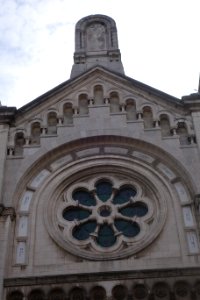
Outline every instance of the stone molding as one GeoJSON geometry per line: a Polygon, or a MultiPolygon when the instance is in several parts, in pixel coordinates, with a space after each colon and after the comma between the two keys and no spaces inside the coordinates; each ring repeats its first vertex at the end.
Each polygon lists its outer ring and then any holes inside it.
{"type": "Polygon", "coordinates": [[[139,279],[137,280],[151,279],[161,281],[168,279],[176,279],[176,280],[180,279],[184,280],[192,278],[194,280],[199,278],[200,274],[200,268],[199,268],[163,269],[160,270],[156,269],[155,270],[129,271],[106,272],[85,274],[84,273],[76,275],[71,274],[67,275],[42,276],[10,278],[4,278],[4,287],[38,285],[55,284],[85,282],[92,282],[116,280],[122,280],[139,279]]]}

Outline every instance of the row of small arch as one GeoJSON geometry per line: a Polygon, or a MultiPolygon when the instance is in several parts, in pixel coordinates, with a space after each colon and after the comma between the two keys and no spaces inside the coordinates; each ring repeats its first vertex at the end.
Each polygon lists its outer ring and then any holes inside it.
{"type": "MultiPolygon", "coordinates": [[[[152,110],[150,106],[144,106],[142,111],[140,112],[142,113],[136,113],[136,111],[129,111],[129,114],[127,114],[127,120],[137,120],[139,119],[144,121],[144,128],[152,128],[156,126],[156,121],[161,128],[164,124],[168,123],[169,128],[176,128],[185,127],[188,132],[190,131],[190,127],[188,121],[182,118],[178,119],[175,122],[172,117],[173,116],[168,113],[164,112],[165,113],[159,113],[158,118],[159,119],[155,119],[153,116],[152,110]]],[[[47,118],[46,122],[45,122],[40,119],[31,122],[30,125],[30,129],[28,128],[26,129],[27,133],[33,134],[34,130],[39,128],[40,127],[39,133],[41,132],[41,128],[47,127],[47,131],[46,133],[51,133],[51,130],[48,132],[48,128],[55,127],[59,124],[59,118],[61,119],[61,124],[73,124],[73,112],[71,104],[66,103],[67,111],[63,110],[63,118],[59,117],[58,117],[57,113],[52,111],[47,114],[47,118]]]]}
{"type": "MultiPolygon", "coordinates": [[[[102,104],[106,103],[110,108],[110,113],[126,113],[127,121],[136,120],[142,116],[144,120],[147,115],[151,116],[152,120],[159,120],[161,117],[161,115],[165,115],[168,119],[172,128],[175,126],[174,117],[169,111],[155,111],[155,106],[148,103],[144,103],[138,108],[135,100],[131,98],[127,99],[124,104],[120,104],[119,98],[117,92],[112,92],[110,97],[103,100],[102,104]]],[[[73,117],[78,115],[85,116],[89,115],[89,105],[94,104],[94,99],[89,100],[86,94],[80,94],[78,102],[78,107],[73,103],[69,101],[62,104],[61,109],[57,110],[56,108],[52,107],[46,112],[42,118],[38,117],[38,123],[43,121],[44,125],[50,124],[54,125],[58,123],[58,119],[60,124],[73,124],[73,117]]]]}
{"type": "MultiPolygon", "coordinates": [[[[154,122],[152,116],[151,111],[146,110],[143,114],[144,127],[145,129],[157,127],[160,128],[163,137],[171,136],[174,134],[173,130],[176,130],[176,134],[180,136],[180,144],[191,144],[191,137],[189,137],[189,132],[187,123],[183,121],[177,121],[176,126],[172,131],[172,128],[167,114],[161,114],[157,126],[154,122]]],[[[42,131],[41,123],[37,121],[31,124],[30,134],[28,144],[36,145],[40,145],[40,138],[42,131]]],[[[21,152],[23,152],[23,147],[26,143],[25,138],[25,131],[19,131],[15,133],[14,141],[15,151],[15,155],[20,155],[21,152]]],[[[43,134],[53,135],[57,134],[57,116],[51,113],[47,126],[43,134]]],[[[194,138],[194,142],[196,142],[195,140],[194,138]]]]}
{"type": "MultiPolygon", "coordinates": [[[[137,111],[141,111],[146,104],[137,103],[137,101],[134,96],[130,95],[125,97],[119,92],[121,91],[113,91],[115,90],[103,92],[105,91],[102,85],[98,84],[93,87],[93,91],[92,92],[84,91],[80,92],[74,100],[73,98],[73,102],[69,100],[67,103],[62,104],[59,108],[59,114],[62,114],[63,107],[65,104],[72,105],[75,107],[78,107],[87,106],[88,104],[93,105],[100,105],[109,104],[113,105],[113,109],[115,108],[119,110],[121,106],[127,106],[132,105],[136,106],[137,111]]],[[[152,109],[154,117],[156,117],[156,108],[152,103],[152,109]]]]}
{"type": "MultiPolygon", "coordinates": [[[[188,300],[192,300],[199,299],[200,295],[200,282],[197,281],[192,287],[188,282],[182,281],[177,281],[172,288],[165,282],[158,282],[153,285],[151,289],[146,285],[139,283],[134,285],[130,291],[125,285],[120,284],[113,287],[112,291],[112,295],[111,299],[116,300],[136,299],[153,300],[159,299],[166,300],[177,299],[188,300]]],[[[59,288],[61,287],[54,288],[49,291],[45,291],[39,288],[32,289],[31,291],[27,293],[26,298],[24,298],[24,293],[19,290],[13,290],[7,294],[6,300],[25,300],[23,299],[32,300],[85,300],[89,299],[94,300],[105,300],[108,298],[105,289],[101,286],[96,286],[87,292],[84,288],[78,287],[74,287],[67,293],[64,288],[59,288]]]]}

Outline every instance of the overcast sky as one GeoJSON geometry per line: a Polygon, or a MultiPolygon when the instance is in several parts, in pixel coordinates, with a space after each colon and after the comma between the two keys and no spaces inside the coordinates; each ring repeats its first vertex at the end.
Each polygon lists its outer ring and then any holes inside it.
{"type": "Polygon", "coordinates": [[[200,69],[200,0],[87,0],[0,0],[0,100],[3,105],[20,107],[56,86],[69,78],[73,62],[75,25],[78,20],[90,14],[104,14],[113,18],[117,23],[119,46],[126,75],[179,98],[184,95],[196,92],[198,88],[198,80],[200,69]]]}

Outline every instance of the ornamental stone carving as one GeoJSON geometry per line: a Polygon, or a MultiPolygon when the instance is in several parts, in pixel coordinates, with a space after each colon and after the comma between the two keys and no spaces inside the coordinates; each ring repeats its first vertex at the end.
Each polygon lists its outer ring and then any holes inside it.
{"type": "Polygon", "coordinates": [[[100,260],[115,259],[135,254],[139,251],[144,248],[155,239],[162,229],[165,222],[167,211],[166,204],[166,200],[169,196],[165,189],[158,189],[160,179],[151,173],[150,179],[144,178],[145,174],[142,169],[136,171],[129,160],[125,161],[121,158],[107,158],[97,157],[84,159],[77,169],[77,163],[72,164],[70,168],[62,172],[51,181],[51,188],[48,186],[43,197],[47,199],[44,205],[44,210],[45,222],[48,232],[56,243],[67,251],[74,255],[93,260],[100,260]],[[55,180],[57,183],[56,190],[52,190],[55,180]],[[144,174],[139,174],[138,171],[144,174]]]}

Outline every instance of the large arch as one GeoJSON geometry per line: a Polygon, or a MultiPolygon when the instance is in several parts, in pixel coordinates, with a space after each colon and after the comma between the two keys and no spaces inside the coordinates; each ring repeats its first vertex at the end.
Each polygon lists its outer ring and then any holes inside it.
{"type": "MultiPolygon", "coordinates": [[[[17,188],[15,202],[18,213],[17,218],[19,227],[16,232],[20,233],[20,223],[27,227],[27,232],[22,231],[23,238],[23,242],[15,241],[18,253],[21,247],[25,252],[30,234],[28,234],[28,217],[33,218],[38,208],[38,206],[45,219],[45,226],[52,239],[63,249],[75,255],[88,259],[96,260],[119,259],[133,255],[143,250],[155,240],[162,231],[167,217],[169,215],[168,210],[173,208],[171,215],[182,207],[182,213],[184,216],[184,207],[191,210],[190,205],[195,194],[195,190],[190,177],[184,167],[169,154],[154,145],[139,140],[117,136],[96,136],[73,141],[56,148],[42,156],[34,165],[30,167],[22,178],[17,188]],[[70,188],[73,182],[79,182],[83,178],[89,179],[91,186],[93,181],[92,176],[97,177],[101,175],[103,178],[114,177],[113,181],[125,181],[129,178],[133,181],[135,186],[141,186],[137,189],[141,190],[145,185],[153,200],[149,207],[150,212],[151,208],[151,204],[155,213],[153,230],[145,235],[145,233],[138,239],[133,240],[132,247],[120,248],[122,240],[118,239],[118,243],[104,255],[103,251],[99,254],[99,248],[91,241],[89,246],[92,250],[92,254],[83,248],[87,246],[83,242],[81,252],[76,245],[67,240],[66,230],[64,228],[64,239],[58,228],[63,226],[54,214],[57,208],[57,215],[61,214],[58,208],[58,200],[64,192],[66,186],[70,188]],[[122,175],[122,179],[119,179],[118,173],[122,175]]],[[[16,255],[18,258],[18,264],[27,264],[28,256],[20,258],[16,255]]],[[[184,229],[178,228],[183,233],[179,235],[184,237],[184,229]]],[[[179,243],[185,243],[185,252],[187,247],[184,239],[179,243]]],[[[191,232],[195,236],[195,225],[191,232]]],[[[35,232],[34,226],[29,232],[35,232]]],[[[182,218],[179,213],[180,223],[182,218]]],[[[195,252],[197,249],[189,249],[195,252]]],[[[189,231],[185,231],[186,236],[189,231]]]]}

